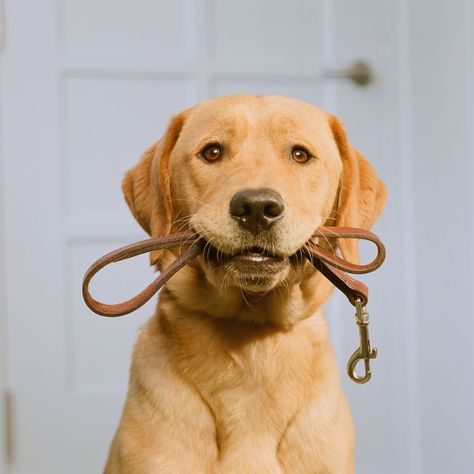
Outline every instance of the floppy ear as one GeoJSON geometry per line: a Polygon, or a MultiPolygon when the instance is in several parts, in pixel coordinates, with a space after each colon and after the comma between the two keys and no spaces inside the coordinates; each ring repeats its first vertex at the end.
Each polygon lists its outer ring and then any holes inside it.
{"type": "MultiPolygon", "coordinates": [[[[152,225],[157,219],[153,216],[160,206],[157,194],[151,185],[151,172],[153,161],[160,147],[160,142],[157,142],[144,152],[137,165],[128,170],[122,182],[122,188],[125,198],[130,210],[135,218],[141,226],[148,234],[152,235],[152,225]]],[[[163,214],[161,211],[157,214],[163,214]]]]}
{"type": "Polygon", "coordinates": [[[173,117],[163,138],[146,150],[137,164],[126,173],[122,183],[122,189],[127,203],[133,215],[144,230],[150,235],[165,235],[171,232],[173,209],[170,190],[169,173],[169,158],[178,138],[185,121],[188,111],[185,111],[173,117]]]}
{"type": "MultiPolygon", "coordinates": [[[[383,209],[387,198],[386,187],[380,179],[372,166],[361,153],[354,149],[348,140],[342,125],[335,117],[330,117],[330,125],[339,151],[343,166],[337,209],[337,226],[355,227],[370,229],[383,209]]],[[[340,239],[339,246],[345,259],[355,262],[359,262],[358,242],[353,239],[340,239]]]]}

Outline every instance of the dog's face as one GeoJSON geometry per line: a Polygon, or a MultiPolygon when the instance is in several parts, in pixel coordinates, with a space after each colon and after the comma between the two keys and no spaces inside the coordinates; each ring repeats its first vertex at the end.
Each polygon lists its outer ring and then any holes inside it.
{"type": "Polygon", "coordinates": [[[243,97],[222,99],[205,103],[189,113],[169,161],[172,194],[175,198],[176,217],[183,219],[209,243],[204,264],[208,279],[255,292],[267,290],[286,280],[292,266],[297,265],[297,258],[291,259],[312,235],[316,228],[324,223],[330,216],[338,188],[342,165],[326,114],[302,103],[281,98],[263,97],[243,97]]]}
{"type": "MultiPolygon", "coordinates": [[[[254,293],[267,292],[302,273],[303,265],[299,251],[320,225],[347,225],[370,227],[383,205],[385,194],[383,186],[370,166],[350,145],[336,119],[321,110],[302,102],[282,97],[233,96],[215,99],[201,104],[180,114],[173,119],[164,138],[148,151],[137,166],[128,173],[124,181],[125,195],[132,211],[145,230],[153,235],[162,235],[171,231],[194,229],[208,244],[200,261],[207,280],[216,286],[223,285],[254,293]]],[[[357,259],[357,250],[352,242],[341,249],[350,257],[357,259]]]]}

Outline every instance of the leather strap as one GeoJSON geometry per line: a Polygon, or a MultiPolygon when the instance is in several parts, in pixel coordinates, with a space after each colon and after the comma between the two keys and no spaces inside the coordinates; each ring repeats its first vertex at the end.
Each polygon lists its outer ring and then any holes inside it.
{"type": "MultiPolygon", "coordinates": [[[[109,317],[122,316],[134,311],[144,304],[178,271],[191,260],[202,253],[205,242],[194,232],[184,232],[145,240],[125,246],[109,253],[92,264],[86,272],[83,280],[82,291],[84,300],[90,309],[100,315],[109,317]],[[92,278],[103,268],[111,263],[131,258],[138,255],[160,249],[186,247],[189,248],[182,254],[149,285],[134,297],[121,303],[113,304],[106,304],[98,301],[92,297],[89,291],[89,285],[92,278]]],[[[368,300],[368,288],[362,283],[350,277],[345,272],[361,274],[374,271],[383,263],[385,256],[385,249],[379,238],[368,230],[354,228],[325,226],[318,228],[310,241],[306,243],[302,250],[307,259],[345,295],[354,306],[359,299],[364,306],[368,300]],[[315,239],[322,238],[328,239],[349,238],[355,238],[371,241],[377,245],[377,255],[373,261],[367,264],[361,265],[348,262],[327,249],[315,243],[315,239]]]]}
{"type": "Polygon", "coordinates": [[[320,227],[316,230],[311,239],[303,248],[309,252],[316,254],[318,259],[328,264],[332,267],[354,274],[362,274],[372,272],[381,266],[386,256],[386,251],[384,246],[378,236],[367,230],[358,228],[329,226],[320,227]],[[336,239],[340,238],[351,239],[356,239],[369,241],[375,244],[377,248],[377,254],[373,261],[362,265],[352,263],[337,256],[334,252],[317,245],[313,240],[318,238],[331,239],[336,239]]]}
{"type": "Polygon", "coordinates": [[[102,257],[92,264],[86,272],[83,280],[82,289],[83,298],[89,308],[96,313],[100,315],[109,317],[122,316],[134,311],[143,305],[179,270],[189,261],[194,258],[202,252],[201,242],[196,234],[191,232],[172,234],[167,236],[149,239],[128,245],[111,252],[102,257]],[[115,304],[106,304],[98,301],[92,297],[89,291],[89,284],[92,278],[103,268],[109,264],[128,259],[138,255],[160,249],[182,247],[189,246],[189,249],[179,257],[167,268],[149,285],[137,295],[129,300],[115,304]]]}
{"type": "Polygon", "coordinates": [[[311,239],[303,248],[303,252],[310,262],[347,297],[350,303],[355,306],[358,299],[364,307],[368,301],[368,289],[365,284],[349,276],[346,272],[357,274],[369,273],[380,267],[384,261],[386,253],[385,247],[378,237],[373,233],[364,229],[345,227],[334,227],[329,226],[318,228],[311,239]],[[377,246],[377,254],[373,261],[363,265],[351,263],[337,256],[335,253],[316,244],[313,240],[319,238],[331,239],[338,238],[355,238],[372,242],[377,246]]]}

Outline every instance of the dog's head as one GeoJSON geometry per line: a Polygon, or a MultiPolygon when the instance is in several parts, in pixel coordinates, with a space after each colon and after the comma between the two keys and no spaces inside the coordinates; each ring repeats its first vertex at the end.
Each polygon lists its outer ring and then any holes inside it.
{"type": "MultiPolygon", "coordinates": [[[[211,285],[237,288],[250,293],[263,293],[285,284],[304,270],[298,251],[320,225],[337,225],[370,228],[381,211],[385,201],[385,188],[370,164],[351,146],[338,120],[324,111],[300,101],[278,96],[231,96],[211,100],[184,111],[173,118],[163,138],[145,152],[138,164],[127,173],[123,183],[123,189],[129,207],[140,224],[150,235],[157,236],[180,230],[195,230],[208,244],[200,263],[204,275],[211,285]]],[[[351,240],[339,244],[345,257],[354,261],[358,260],[357,244],[351,240]]],[[[160,264],[162,253],[152,255],[152,262],[160,264]]]]}

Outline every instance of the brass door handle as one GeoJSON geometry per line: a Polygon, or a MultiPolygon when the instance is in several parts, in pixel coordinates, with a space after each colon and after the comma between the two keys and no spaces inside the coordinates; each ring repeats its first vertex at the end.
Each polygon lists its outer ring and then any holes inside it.
{"type": "Polygon", "coordinates": [[[324,73],[323,77],[328,78],[337,78],[348,79],[358,86],[366,86],[370,84],[373,80],[373,75],[372,71],[370,67],[366,62],[362,61],[357,61],[349,67],[345,68],[337,69],[328,71],[324,73]]]}

